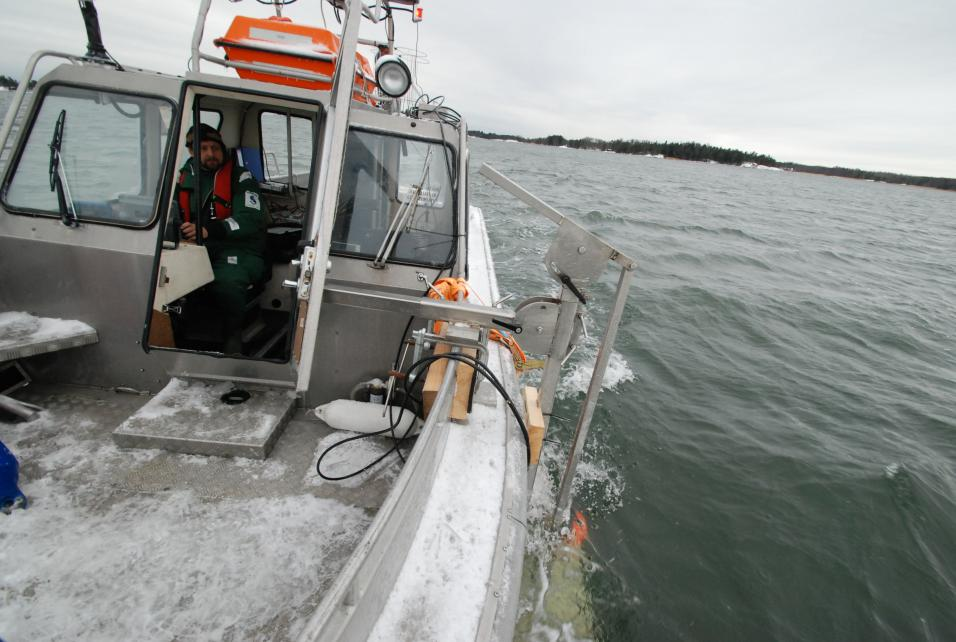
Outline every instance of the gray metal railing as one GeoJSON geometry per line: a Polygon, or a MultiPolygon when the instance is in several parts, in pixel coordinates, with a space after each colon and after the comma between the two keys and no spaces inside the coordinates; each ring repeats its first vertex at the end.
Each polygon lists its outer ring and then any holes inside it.
{"type": "Polygon", "coordinates": [[[59,57],[75,64],[82,62],[83,57],[54,51],[44,50],[33,54],[26,65],[19,84],[0,129],[0,150],[6,150],[9,136],[15,123],[29,85],[32,79],[38,62],[45,57],[59,57]]]}

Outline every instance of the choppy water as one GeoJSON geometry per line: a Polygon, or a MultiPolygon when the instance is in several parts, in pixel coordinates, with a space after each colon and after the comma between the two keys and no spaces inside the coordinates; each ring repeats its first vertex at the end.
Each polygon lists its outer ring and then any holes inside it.
{"type": "MultiPolygon", "coordinates": [[[[956,321],[956,193],[808,175],[476,140],[472,148],[472,173],[486,161],[639,260],[618,340],[611,387],[601,395],[577,503],[591,519],[590,566],[585,579],[596,639],[613,640],[956,640],[956,321]]],[[[553,289],[540,266],[548,223],[476,174],[471,181],[473,200],[486,211],[503,291],[530,294],[553,289]]],[[[570,366],[580,385],[568,389],[555,413],[568,417],[553,434],[562,444],[549,444],[553,477],[562,462],[594,346],[570,366]]],[[[571,637],[571,631],[538,609],[532,639],[571,637]]],[[[599,289],[593,317],[602,320],[615,281],[610,273],[599,289]]]]}
{"type": "MultiPolygon", "coordinates": [[[[639,260],[636,276],[595,420],[575,500],[592,521],[585,580],[594,638],[605,640],[956,640],[956,326],[956,193],[797,174],[477,140],[472,142],[471,194],[488,219],[502,290],[522,297],[555,291],[541,264],[552,225],[476,174],[482,162],[489,163],[639,260]]],[[[570,361],[550,442],[546,447],[546,471],[555,483],[594,355],[594,340],[570,361]]],[[[536,607],[530,639],[574,638],[570,625],[536,607]]],[[[615,283],[608,273],[590,305],[595,340],[615,283]]],[[[550,545],[539,524],[533,543],[541,550],[550,545]]],[[[539,516],[549,510],[547,497],[532,507],[539,516]]]]}

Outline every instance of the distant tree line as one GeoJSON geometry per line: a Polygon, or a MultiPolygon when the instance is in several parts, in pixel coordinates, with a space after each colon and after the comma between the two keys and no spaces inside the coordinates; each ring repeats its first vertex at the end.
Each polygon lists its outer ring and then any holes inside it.
{"type": "Polygon", "coordinates": [[[692,142],[661,142],[619,139],[607,141],[591,137],[569,139],[557,134],[539,138],[530,138],[514,135],[475,131],[468,133],[479,138],[515,141],[553,146],[608,151],[627,154],[650,155],[661,155],[670,158],[735,165],[750,163],[802,172],[936,188],[956,191],[956,179],[905,175],[886,172],[876,172],[838,167],[811,166],[788,162],[779,162],[767,155],[692,142]]]}
{"type": "MultiPolygon", "coordinates": [[[[12,90],[16,89],[19,85],[19,81],[11,77],[4,75],[0,75],[0,87],[5,89],[12,90]]],[[[28,86],[31,90],[35,85],[37,81],[31,81],[28,86]]]]}
{"type": "Polygon", "coordinates": [[[560,135],[552,135],[540,138],[528,138],[512,135],[504,135],[470,130],[471,135],[482,138],[497,139],[510,139],[530,143],[573,148],[612,151],[617,153],[647,155],[662,155],[666,157],[698,161],[714,161],[720,163],[738,165],[747,161],[769,166],[777,166],[776,161],[771,157],[763,154],[719,147],[693,142],[660,142],[641,140],[625,140],[619,139],[607,141],[591,137],[576,139],[568,139],[560,135]]]}
{"type": "Polygon", "coordinates": [[[948,190],[956,190],[956,179],[950,178],[933,177],[906,175],[886,172],[876,172],[850,168],[813,166],[789,163],[785,167],[790,167],[795,171],[819,174],[900,184],[904,184],[948,190]]]}

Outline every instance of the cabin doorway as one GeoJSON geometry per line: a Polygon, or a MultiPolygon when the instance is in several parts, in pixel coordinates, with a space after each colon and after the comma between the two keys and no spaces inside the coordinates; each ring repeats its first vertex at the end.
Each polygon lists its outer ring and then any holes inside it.
{"type": "Polygon", "coordinates": [[[203,87],[187,87],[172,173],[169,177],[169,199],[162,231],[162,246],[156,258],[146,333],[149,348],[285,363],[290,360],[296,311],[296,290],[283,285],[298,278],[291,261],[301,255],[316,168],[315,145],[321,106],[256,94],[229,92],[203,87]]]}

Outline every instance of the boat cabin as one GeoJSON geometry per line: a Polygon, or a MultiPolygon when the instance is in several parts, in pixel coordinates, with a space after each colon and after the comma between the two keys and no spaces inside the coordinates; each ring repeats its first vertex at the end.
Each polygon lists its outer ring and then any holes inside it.
{"type": "MultiPolygon", "coordinates": [[[[415,119],[366,102],[352,100],[331,229],[320,230],[319,178],[328,171],[330,147],[329,92],[197,73],[182,78],[100,66],[66,64],[40,79],[21,123],[23,132],[6,165],[0,190],[0,270],[30,276],[4,285],[5,304],[44,316],[83,318],[100,331],[99,345],[65,368],[57,362],[54,378],[72,381],[80,371],[91,384],[157,390],[171,375],[184,374],[266,381],[294,388],[298,375],[296,329],[306,312],[298,296],[303,247],[328,243],[327,283],[369,291],[384,291],[417,297],[441,274],[459,274],[464,270],[465,195],[458,178],[464,170],[457,129],[437,119],[415,119]],[[192,162],[186,135],[196,121],[217,129],[231,158],[254,177],[262,203],[265,276],[248,286],[239,350],[226,351],[223,320],[206,292],[213,276],[205,249],[180,237],[182,215],[177,188],[180,172],[192,162]]],[[[312,366],[312,384],[305,392],[309,403],[342,397],[354,382],[388,372],[404,324],[393,313],[354,306],[347,301],[325,305],[316,341],[320,347],[312,366]]]]}

